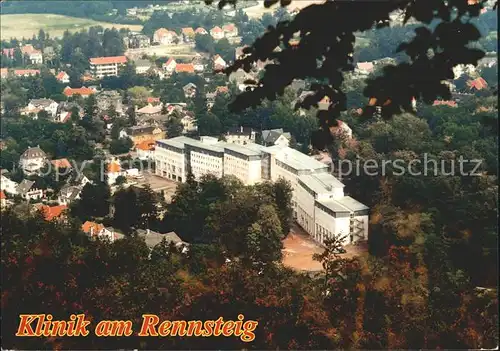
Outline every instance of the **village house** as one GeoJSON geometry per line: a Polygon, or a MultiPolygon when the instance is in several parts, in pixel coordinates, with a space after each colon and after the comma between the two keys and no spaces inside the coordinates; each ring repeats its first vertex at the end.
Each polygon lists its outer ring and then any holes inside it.
{"type": "Polygon", "coordinates": [[[93,77],[99,79],[103,77],[110,76],[118,76],[119,71],[120,67],[121,67],[127,63],[127,60],[126,56],[115,56],[111,57],[97,57],[89,59],[90,67],[91,72],[93,77]]]}
{"type": "Polygon", "coordinates": [[[58,196],[57,200],[59,204],[64,205],[69,205],[74,201],[80,198],[81,190],[82,192],[82,187],[78,186],[75,186],[66,184],[66,185],[62,187],[58,195],[58,196]]]}
{"type": "Polygon", "coordinates": [[[245,145],[251,143],[255,143],[256,136],[256,132],[252,129],[247,127],[240,127],[238,128],[231,128],[224,136],[227,143],[232,143],[241,145],[245,145]]]}
{"type": "Polygon", "coordinates": [[[134,145],[138,145],[140,143],[144,141],[151,140],[157,140],[165,138],[165,131],[161,127],[157,126],[146,125],[144,126],[135,126],[126,128],[120,131],[120,138],[129,137],[134,143],[134,145]]]}
{"type": "Polygon", "coordinates": [[[184,134],[197,131],[198,129],[197,125],[196,124],[196,120],[192,114],[187,113],[181,118],[181,122],[183,126],[183,130],[182,133],[184,134]]]}
{"type": "Polygon", "coordinates": [[[149,103],[149,104],[137,110],[136,113],[138,117],[143,118],[160,116],[162,111],[162,104],[154,104],[149,103]]]}
{"type": "Polygon", "coordinates": [[[32,99],[25,108],[20,111],[21,115],[29,115],[34,114],[36,115],[39,111],[43,110],[47,112],[51,117],[55,117],[57,113],[58,103],[51,99],[32,99]]]}
{"type": "Polygon", "coordinates": [[[62,158],[60,159],[55,159],[50,161],[51,164],[54,169],[55,170],[59,171],[60,170],[65,169],[68,171],[73,167],[67,158],[62,158]]]}
{"type": "Polygon", "coordinates": [[[230,24],[224,25],[222,28],[223,31],[226,38],[234,37],[238,36],[238,30],[235,24],[231,23],[230,24]]]}
{"type": "Polygon", "coordinates": [[[139,33],[130,33],[130,34],[127,38],[127,43],[128,48],[132,49],[145,48],[150,47],[151,43],[151,41],[149,37],[143,34],[139,33]]]}
{"type": "Polygon", "coordinates": [[[356,64],[356,66],[354,72],[360,75],[366,76],[374,72],[374,66],[372,62],[360,62],[356,64]]]}
{"type": "Polygon", "coordinates": [[[155,140],[145,140],[136,145],[136,153],[137,157],[141,160],[153,159],[154,153],[155,144],[155,140]]]}
{"type": "Polygon", "coordinates": [[[62,71],[56,75],[56,78],[59,82],[64,83],[66,84],[70,82],[70,78],[68,74],[66,72],[62,71]]]}
{"type": "Polygon", "coordinates": [[[135,61],[136,73],[137,74],[146,74],[153,66],[153,64],[148,60],[144,60],[143,59],[135,61]]]}
{"type": "Polygon", "coordinates": [[[20,166],[24,173],[29,175],[34,174],[45,166],[47,158],[47,156],[45,152],[37,146],[38,147],[31,147],[24,151],[20,158],[19,162],[20,166]]]}
{"type": "Polygon", "coordinates": [[[13,74],[18,77],[26,77],[40,75],[40,70],[38,69],[17,69],[13,71],[13,74]]]}
{"type": "Polygon", "coordinates": [[[96,90],[92,88],[87,87],[75,88],[71,88],[68,86],[63,90],[63,94],[67,97],[71,97],[77,95],[81,96],[81,97],[85,98],[96,93],[96,90]]]}
{"type": "Polygon", "coordinates": [[[244,52],[243,52],[246,47],[246,46],[235,47],[235,55],[234,59],[235,61],[240,59],[244,57],[245,56],[244,52]]]}
{"type": "Polygon", "coordinates": [[[262,138],[262,144],[265,146],[270,146],[277,145],[288,146],[291,139],[291,134],[288,132],[284,132],[282,128],[278,129],[266,130],[263,130],[261,134],[262,138]]]}
{"type": "Polygon", "coordinates": [[[163,64],[162,67],[163,70],[168,73],[171,74],[175,71],[177,63],[176,63],[175,59],[173,59],[172,57],[168,59],[168,61],[163,64]]]}
{"type": "Polygon", "coordinates": [[[22,47],[21,46],[21,51],[24,56],[28,58],[32,65],[33,64],[42,64],[43,62],[43,56],[41,51],[34,48],[33,45],[29,44],[22,47]]]}
{"type": "Polygon", "coordinates": [[[205,68],[205,66],[203,62],[203,58],[198,52],[193,59],[192,62],[195,72],[200,73],[204,72],[205,68]]]}
{"type": "Polygon", "coordinates": [[[8,68],[1,68],[0,71],[0,78],[3,79],[7,78],[9,73],[8,68]]]}
{"type": "Polygon", "coordinates": [[[65,205],[50,206],[43,204],[35,204],[35,209],[41,213],[46,221],[59,220],[63,220],[65,217],[64,212],[69,208],[65,205]]]}
{"type": "Polygon", "coordinates": [[[2,49],[2,55],[7,57],[11,59],[13,59],[14,58],[15,48],[6,48],[2,49]]]}
{"type": "Polygon", "coordinates": [[[7,197],[3,190],[1,190],[0,193],[0,207],[3,208],[7,206],[7,197]]]}
{"type": "Polygon", "coordinates": [[[183,38],[186,43],[193,42],[194,40],[195,34],[195,30],[194,32],[193,28],[188,27],[186,28],[182,28],[181,33],[182,31],[183,38]]]}
{"type": "Polygon", "coordinates": [[[213,66],[214,70],[221,70],[226,68],[227,66],[227,64],[225,60],[219,55],[215,55],[213,58],[213,66]]]}
{"type": "Polygon", "coordinates": [[[337,126],[333,126],[329,128],[332,135],[340,136],[344,137],[348,139],[352,139],[352,129],[344,122],[340,120],[337,121],[337,126]]]}
{"type": "Polygon", "coordinates": [[[184,94],[186,98],[191,98],[195,96],[197,91],[197,86],[193,83],[190,82],[183,87],[184,94]]]}
{"type": "Polygon", "coordinates": [[[15,182],[3,175],[1,175],[0,184],[0,190],[12,195],[17,195],[17,190],[19,183],[15,182]]]}
{"type": "Polygon", "coordinates": [[[34,187],[35,182],[34,181],[26,180],[26,179],[20,182],[16,190],[17,194],[21,196],[24,200],[28,201],[35,200],[39,200],[45,197],[45,194],[43,190],[38,188],[34,187]]]}
{"type": "Polygon", "coordinates": [[[452,108],[458,107],[458,106],[456,101],[442,100],[436,100],[433,102],[433,106],[443,106],[454,107],[452,108]]]}
{"type": "Polygon", "coordinates": [[[154,106],[162,104],[161,103],[160,98],[158,97],[148,97],[146,101],[149,105],[150,104],[154,106]]]}
{"type": "Polygon", "coordinates": [[[210,34],[213,38],[215,40],[219,40],[223,38],[224,38],[224,31],[218,26],[216,26],[210,30],[210,34]]]}
{"type": "Polygon", "coordinates": [[[161,29],[156,30],[153,35],[153,43],[156,43],[162,45],[169,45],[174,44],[176,40],[178,40],[177,34],[174,32],[164,28],[159,28],[161,29]]]}
{"type": "Polygon", "coordinates": [[[209,34],[204,28],[200,27],[195,30],[195,34],[205,35],[209,34]]]}
{"type": "Polygon", "coordinates": [[[95,222],[87,221],[82,225],[82,231],[86,234],[93,239],[108,240],[112,243],[115,239],[115,234],[113,228],[107,228],[103,225],[95,222]]]}
{"type": "Polygon", "coordinates": [[[467,83],[467,84],[470,89],[470,90],[474,90],[478,91],[484,89],[486,89],[488,86],[487,82],[481,77],[479,77],[471,81],[470,79],[467,83]]]}
{"type": "Polygon", "coordinates": [[[104,113],[108,112],[112,107],[115,112],[121,115],[125,112],[124,111],[121,94],[115,90],[105,90],[96,95],[96,102],[99,113],[104,113]]]}
{"type": "Polygon", "coordinates": [[[185,73],[194,74],[195,72],[193,64],[185,64],[177,63],[175,68],[175,72],[178,73],[185,73]]]}
{"type": "Polygon", "coordinates": [[[122,168],[118,160],[114,159],[112,160],[111,160],[107,167],[107,173],[106,171],[107,180],[107,184],[111,186],[115,184],[118,177],[138,177],[139,175],[139,170],[136,168],[122,169],[122,168]]]}
{"type": "Polygon", "coordinates": [[[470,76],[476,73],[476,68],[474,65],[470,64],[467,65],[461,64],[453,67],[454,79],[458,79],[460,77],[465,74],[470,76]]]}
{"type": "Polygon", "coordinates": [[[136,232],[138,236],[144,239],[146,244],[151,250],[160,243],[165,240],[167,244],[173,243],[175,247],[182,249],[181,252],[186,253],[188,249],[189,244],[181,240],[178,235],[174,232],[169,232],[164,234],[153,231],[149,229],[137,229],[136,232]]]}

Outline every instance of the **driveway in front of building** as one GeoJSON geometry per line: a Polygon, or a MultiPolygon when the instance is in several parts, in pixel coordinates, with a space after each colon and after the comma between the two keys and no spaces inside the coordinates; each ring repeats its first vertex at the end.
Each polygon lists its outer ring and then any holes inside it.
{"type": "MultiPolygon", "coordinates": [[[[323,270],[321,263],[317,261],[313,260],[313,255],[317,253],[320,254],[324,252],[323,246],[314,241],[301,227],[294,223],[289,234],[283,241],[283,264],[288,267],[298,271],[313,272],[319,272],[323,270]]],[[[361,242],[355,245],[350,244],[345,246],[346,252],[343,256],[345,258],[351,258],[363,255],[368,251],[368,248],[366,242],[361,242]]]]}

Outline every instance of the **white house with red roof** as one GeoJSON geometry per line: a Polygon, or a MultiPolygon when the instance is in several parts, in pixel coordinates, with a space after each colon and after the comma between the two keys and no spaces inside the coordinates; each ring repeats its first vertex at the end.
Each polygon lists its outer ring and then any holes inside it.
{"type": "Polygon", "coordinates": [[[90,65],[90,69],[94,78],[101,78],[107,76],[118,76],[119,68],[127,63],[127,59],[126,56],[114,56],[110,57],[100,57],[90,58],[89,61],[90,65]]]}
{"type": "Polygon", "coordinates": [[[85,98],[91,95],[96,93],[96,90],[92,88],[83,87],[79,88],[71,88],[68,86],[63,90],[63,94],[68,97],[71,97],[75,95],[79,95],[85,98]]]}
{"type": "Polygon", "coordinates": [[[163,70],[168,73],[171,74],[175,71],[177,63],[176,63],[175,59],[171,58],[169,58],[167,62],[162,65],[163,70]]]}
{"type": "Polygon", "coordinates": [[[112,242],[116,239],[114,231],[112,228],[105,228],[105,226],[96,222],[86,221],[82,226],[82,231],[86,234],[93,239],[108,240],[112,242]]]}
{"type": "Polygon", "coordinates": [[[467,83],[467,84],[471,90],[475,90],[478,91],[484,89],[486,89],[488,86],[487,82],[481,77],[479,77],[471,81],[470,79],[467,83]]]}
{"type": "Polygon", "coordinates": [[[222,29],[226,38],[239,36],[238,35],[238,30],[234,23],[230,23],[228,24],[223,26],[222,29]]]}
{"type": "Polygon", "coordinates": [[[195,30],[195,34],[205,35],[209,34],[204,28],[200,27],[195,30]]]}
{"type": "Polygon", "coordinates": [[[31,64],[42,64],[43,62],[43,56],[41,51],[34,48],[33,45],[29,44],[22,47],[21,46],[21,51],[24,56],[28,57],[29,61],[30,60],[31,64]]]}
{"type": "Polygon", "coordinates": [[[14,75],[18,77],[24,77],[40,75],[40,70],[38,69],[18,69],[13,71],[14,75]]]}
{"type": "Polygon", "coordinates": [[[224,31],[218,26],[216,26],[210,30],[210,34],[215,40],[219,40],[225,37],[224,31]]]}
{"type": "Polygon", "coordinates": [[[59,82],[64,83],[66,84],[70,82],[69,76],[66,72],[62,71],[56,75],[56,78],[59,82]]]}
{"type": "Polygon", "coordinates": [[[219,55],[215,55],[213,58],[213,67],[215,70],[219,70],[224,69],[227,67],[227,64],[225,60],[219,55]]]}
{"type": "Polygon", "coordinates": [[[178,38],[177,34],[174,32],[164,28],[159,28],[161,29],[156,30],[153,35],[153,43],[155,43],[163,45],[169,45],[173,44],[175,39],[178,38]]]}

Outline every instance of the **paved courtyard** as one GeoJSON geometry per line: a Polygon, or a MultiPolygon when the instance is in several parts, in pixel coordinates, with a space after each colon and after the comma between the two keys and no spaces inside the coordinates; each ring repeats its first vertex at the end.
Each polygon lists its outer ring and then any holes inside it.
{"type": "Polygon", "coordinates": [[[158,176],[145,171],[142,174],[144,178],[140,180],[136,180],[138,186],[143,186],[147,184],[151,187],[152,190],[156,192],[161,192],[163,191],[166,201],[169,202],[175,193],[177,187],[177,183],[171,180],[164,178],[158,176]]]}
{"type": "MultiPolygon", "coordinates": [[[[321,271],[322,267],[321,263],[313,260],[313,255],[324,251],[323,247],[317,243],[301,228],[298,225],[294,224],[291,229],[289,234],[283,242],[284,247],[283,251],[283,263],[284,265],[299,271],[306,271],[310,272],[321,271]]],[[[355,245],[350,244],[345,246],[347,252],[343,256],[346,258],[352,258],[363,254],[367,252],[367,246],[365,242],[355,245]]]]}

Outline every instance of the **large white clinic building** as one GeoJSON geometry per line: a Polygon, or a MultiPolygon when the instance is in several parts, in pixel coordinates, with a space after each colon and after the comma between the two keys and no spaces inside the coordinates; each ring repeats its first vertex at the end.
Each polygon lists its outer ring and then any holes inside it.
{"type": "Polygon", "coordinates": [[[203,137],[199,140],[182,136],[169,139],[157,140],[154,155],[157,175],[184,183],[190,171],[198,181],[204,174],[212,174],[218,177],[225,175],[235,176],[246,185],[252,185],[264,181],[275,181],[282,178],[290,182],[293,190],[292,204],[294,220],[320,244],[327,238],[338,235],[346,235],[345,244],[368,239],[368,207],[350,197],[344,195],[344,185],[330,173],[329,166],[285,145],[276,145],[268,147],[252,143],[245,145],[224,142],[212,137],[203,137]]]}

